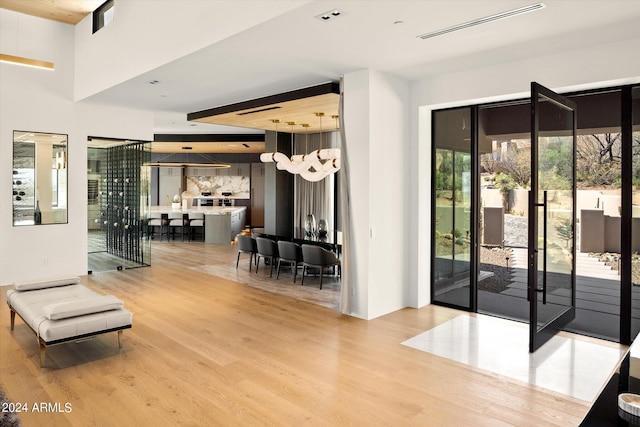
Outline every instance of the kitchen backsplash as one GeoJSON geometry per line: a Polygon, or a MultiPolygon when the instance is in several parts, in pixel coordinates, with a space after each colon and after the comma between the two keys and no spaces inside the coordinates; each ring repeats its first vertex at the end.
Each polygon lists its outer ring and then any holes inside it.
{"type": "Polygon", "coordinates": [[[194,196],[198,196],[204,192],[210,192],[212,196],[220,195],[224,192],[231,192],[233,197],[244,198],[250,198],[250,180],[249,176],[187,176],[187,186],[186,190],[194,196]]]}

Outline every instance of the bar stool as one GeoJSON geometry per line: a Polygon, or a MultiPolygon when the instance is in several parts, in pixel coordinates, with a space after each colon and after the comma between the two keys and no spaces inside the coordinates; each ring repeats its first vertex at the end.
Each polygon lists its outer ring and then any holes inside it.
{"type": "Polygon", "coordinates": [[[181,210],[176,212],[168,212],[168,218],[169,222],[168,227],[173,237],[173,240],[175,240],[175,229],[179,227],[181,228],[182,241],[184,241],[185,231],[185,226],[188,227],[188,221],[185,217],[181,210]]]}
{"type": "Polygon", "coordinates": [[[202,229],[202,241],[204,242],[205,238],[204,219],[204,212],[191,212],[188,214],[189,226],[189,241],[191,241],[194,234],[194,229],[202,229]]]}
{"type": "Polygon", "coordinates": [[[168,233],[168,227],[167,227],[169,223],[167,218],[167,214],[163,214],[159,212],[151,212],[150,217],[148,223],[148,238],[152,238],[155,233],[154,231],[155,227],[160,227],[160,241],[162,241],[162,235],[168,233]]]}

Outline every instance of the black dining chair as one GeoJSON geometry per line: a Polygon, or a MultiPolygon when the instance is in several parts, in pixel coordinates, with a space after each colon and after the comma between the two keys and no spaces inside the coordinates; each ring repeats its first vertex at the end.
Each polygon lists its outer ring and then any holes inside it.
{"type": "Polygon", "coordinates": [[[256,273],[258,272],[259,262],[261,257],[265,259],[265,264],[268,259],[270,266],[270,277],[272,277],[273,266],[276,260],[279,256],[278,251],[278,247],[276,242],[266,238],[258,237],[256,238],[257,250],[256,273]]]}
{"type": "Polygon", "coordinates": [[[255,256],[257,262],[257,247],[256,240],[247,235],[239,234],[235,237],[237,237],[238,252],[237,257],[236,268],[237,270],[241,253],[250,253],[249,268],[250,273],[251,271],[251,266],[255,256]]]}
{"type": "Polygon", "coordinates": [[[289,263],[292,269],[293,283],[295,283],[297,275],[298,265],[302,263],[303,259],[301,246],[293,242],[285,241],[278,241],[278,252],[279,254],[277,270],[277,274],[276,278],[280,278],[279,277],[280,270],[282,261],[289,263]]]}
{"type": "Polygon", "coordinates": [[[322,289],[323,273],[324,269],[328,267],[333,267],[337,266],[340,275],[340,261],[335,253],[316,245],[312,245],[302,244],[303,262],[303,266],[302,285],[304,285],[305,274],[308,270],[309,267],[315,268],[319,269],[320,275],[320,289],[322,289]]]}

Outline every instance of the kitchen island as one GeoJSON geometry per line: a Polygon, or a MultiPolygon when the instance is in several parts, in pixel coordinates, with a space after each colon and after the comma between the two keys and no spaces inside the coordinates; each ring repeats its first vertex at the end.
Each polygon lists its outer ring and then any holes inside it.
{"type": "Polygon", "coordinates": [[[183,209],[172,209],[171,207],[159,206],[152,206],[150,211],[168,215],[169,212],[181,212],[185,218],[191,213],[200,212],[204,214],[204,239],[205,243],[229,243],[234,240],[236,235],[245,228],[246,216],[246,206],[240,206],[231,207],[209,206],[194,207],[183,209]]]}

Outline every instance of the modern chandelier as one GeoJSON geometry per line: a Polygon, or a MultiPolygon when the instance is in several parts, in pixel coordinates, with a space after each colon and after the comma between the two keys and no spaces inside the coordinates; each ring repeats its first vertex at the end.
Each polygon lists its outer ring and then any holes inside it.
{"type": "MultiPolygon", "coordinates": [[[[304,155],[294,155],[290,158],[284,154],[277,151],[277,126],[280,120],[276,119],[271,121],[276,125],[276,151],[271,153],[264,153],[259,157],[263,163],[274,162],[278,170],[285,170],[292,174],[297,174],[307,181],[316,182],[321,180],[340,169],[340,149],[334,148],[322,149],[322,118],[325,114],[320,112],[314,114],[320,119],[320,148],[304,155]]],[[[308,147],[308,130],[305,136],[306,143],[308,147]]],[[[306,130],[310,125],[308,124],[301,124],[306,130]]],[[[296,122],[287,122],[293,128],[296,122]]],[[[336,121],[336,128],[338,116],[332,116],[336,121]]]]}

